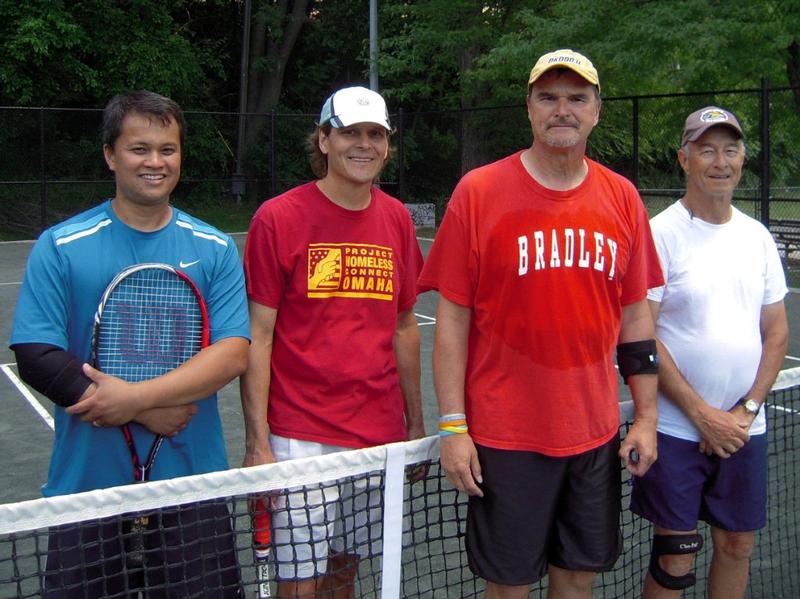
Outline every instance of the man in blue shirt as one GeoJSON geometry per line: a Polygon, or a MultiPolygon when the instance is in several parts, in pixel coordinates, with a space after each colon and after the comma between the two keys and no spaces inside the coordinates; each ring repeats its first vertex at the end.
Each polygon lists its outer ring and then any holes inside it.
{"type": "MultiPolygon", "coordinates": [[[[129,423],[139,452],[147,451],[157,433],[167,435],[150,472],[153,480],[220,470],[228,467],[215,392],[246,369],[249,326],[243,275],[235,244],[223,233],[169,205],[170,195],[179,180],[186,125],[179,105],[153,92],[141,91],[114,97],[104,110],[102,132],[104,157],[117,182],[115,197],[43,232],[32,250],[16,309],[11,341],[22,379],[56,403],[54,444],[44,496],[60,495],[132,483],[131,455],[118,425],[129,423]],[[160,377],[134,384],[102,373],[87,364],[90,359],[93,317],[102,293],[113,277],[127,266],[147,262],[164,262],[182,270],[196,283],[208,306],[211,344],[182,365],[160,377]]],[[[201,525],[173,527],[162,518],[155,551],[148,551],[140,575],[152,597],[154,587],[169,597],[196,596],[239,597],[238,571],[228,512],[223,504],[204,504],[184,507],[174,518],[184,524],[190,517],[201,525]],[[182,568],[169,568],[178,558],[182,568]]],[[[122,572],[122,559],[108,561],[109,555],[120,557],[121,546],[118,523],[62,527],[50,532],[44,597],[97,597],[136,585],[129,572],[122,572]]]]}

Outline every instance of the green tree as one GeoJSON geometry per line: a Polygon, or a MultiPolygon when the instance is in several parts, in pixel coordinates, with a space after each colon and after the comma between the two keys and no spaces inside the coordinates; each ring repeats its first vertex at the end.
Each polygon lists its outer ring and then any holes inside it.
{"type": "Polygon", "coordinates": [[[87,105],[102,106],[109,95],[125,89],[146,88],[171,96],[188,105],[209,90],[207,82],[226,78],[227,39],[220,37],[207,38],[208,24],[199,38],[192,29],[203,22],[197,16],[214,10],[217,22],[226,23],[235,5],[220,0],[209,2],[142,0],[115,2],[100,0],[69,2],[62,0],[34,0],[22,3],[11,0],[0,0],[0,101],[7,104],[44,106],[87,105]]]}
{"type": "MultiPolygon", "coordinates": [[[[480,83],[471,85],[466,83],[479,57],[491,49],[497,37],[506,31],[509,20],[524,1],[498,0],[487,2],[476,2],[472,0],[432,0],[417,2],[399,0],[385,2],[382,14],[385,25],[381,41],[380,71],[387,83],[385,89],[388,96],[405,105],[425,105],[426,109],[461,109],[468,110],[484,106],[492,99],[491,88],[480,83]]],[[[460,161],[462,172],[487,161],[481,132],[465,119],[459,127],[461,154],[460,161]]]]}

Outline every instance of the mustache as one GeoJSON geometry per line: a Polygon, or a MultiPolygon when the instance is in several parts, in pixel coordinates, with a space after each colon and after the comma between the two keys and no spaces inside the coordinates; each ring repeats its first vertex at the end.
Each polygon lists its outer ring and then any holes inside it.
{"type": "Polygon", "coordinates": [[[567,126],[572,127],[577,129],[580,126],[577,122],[568,118],[559,118],[561,117],[555,119],[547,124],[547,128],[558,126],[567,126]]]}

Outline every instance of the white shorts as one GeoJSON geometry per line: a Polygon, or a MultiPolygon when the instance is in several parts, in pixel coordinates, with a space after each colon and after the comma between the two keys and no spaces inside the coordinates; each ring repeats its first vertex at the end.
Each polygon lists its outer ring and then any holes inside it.
{"type": "MultiPolygon", "coordinates": [[[[352,479],[291,488],[275,499],[272,516],[272,540],[278,580],[308,579],[326,573],[329,554],[343,552],[356,553],[363,557],[380,554],[382,550],[382,507],[381,474],[357,476],[352,479]]],[[[270,435],[271,448],[276,460],[282,461],[345,451],[349,448],[270,435]]]]}

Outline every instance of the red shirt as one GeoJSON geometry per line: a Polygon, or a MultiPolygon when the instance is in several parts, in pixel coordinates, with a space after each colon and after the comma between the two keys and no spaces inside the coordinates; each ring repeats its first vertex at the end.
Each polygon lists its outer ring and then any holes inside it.
{"type": "Polygon", "coordinates": [[[281,436],[355,448],[405,440],[404,402],[399,383],[393,343],[398,313],[412,308],[416,300],[416,280],[421,268],[422,258],[408,210],[398,201],[374,187],[370,204],[365,210],[349,211],[331,202],[312,181],[264,203],[255,214],[248,233],[244,262],[249,299],[278,310],[273,342],[267,418],[272,432],[281,436]]]}
{"type": "Polygon", "coordinates": [[[478,444],[501,449],[534,451],[553,456],[575,455],[600,446],[616,434],[619,426],[615,352],[620,329],[622,306],[645,299],[647,288],[662,285],[662,277],[644,206],[631,182],[589,159],[586,179],[574,190],[563,192],[543,188],[524,170],[519,153],[468,173],[457,185],[419,281],[420,291],[437,288],[448,300],[472,308],[466,380],[466,412],[471,436],[478,444]]]}

